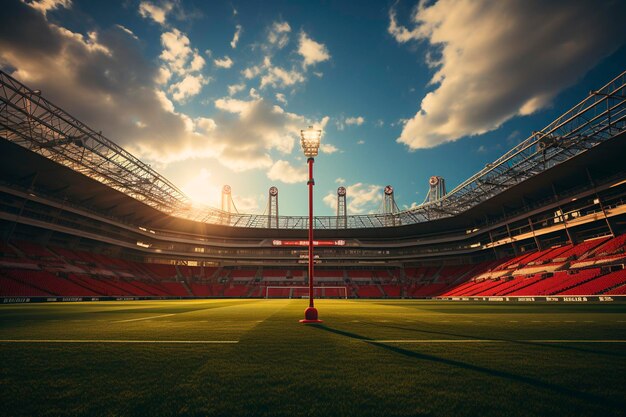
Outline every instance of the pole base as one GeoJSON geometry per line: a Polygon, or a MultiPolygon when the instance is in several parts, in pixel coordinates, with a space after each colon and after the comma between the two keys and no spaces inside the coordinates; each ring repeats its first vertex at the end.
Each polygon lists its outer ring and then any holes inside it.
{"type": "Polygon", "coordinates": [[[316,308],[312,307],[308,307],[305,311],[305,319],[299,320],[301,321],[298,322],[307,324],[308,323],[320,323],[323,321],[318,319],[318,313],[316,308]]]}

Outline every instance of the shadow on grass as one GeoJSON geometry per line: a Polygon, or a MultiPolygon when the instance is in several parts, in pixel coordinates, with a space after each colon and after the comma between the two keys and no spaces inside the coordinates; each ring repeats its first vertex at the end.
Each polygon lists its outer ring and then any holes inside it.
{"type": "Polygon", "coordinates": [[[409,358],[441,364],[484,374],[489,376],[502,378],[511,381],[526,384],[538,388],[548,390],[552,392],[587,401],[600,405],[609,405],[615,407],[624,407],[624,402],[614,400],[550,383],[533,378],[508,372],[483,367],[460,361],[412,351],[388,344],[376,341],[370,338],[357,334],[329,327],[322,324],[312,324],[311,327],[328,332],[367,343],[371,345],[409,358]]]}
{"type": "Polygon", "coordinates": [[[554,349],[596,354],[600,355],[620,357],[626,357],[626,353],[618,352],[606,352],[572,346],[567,346],[555,344],[510,339],[489,337],[485,337],[438,331],[411,328],[389,325],[375,323],[361,322],[361,324],[378,327],[383,327],[395,329],[412,332],[429,334],[450,336],[475,339],[488,340],[494,340],[506,342],[523,345],[554,349]]]}

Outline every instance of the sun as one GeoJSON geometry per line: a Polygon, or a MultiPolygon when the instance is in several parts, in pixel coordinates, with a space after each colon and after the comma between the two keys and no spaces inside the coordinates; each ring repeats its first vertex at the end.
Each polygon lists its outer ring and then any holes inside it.
{"type": "Polygon", "coordinates": [[[220,208],[221,200],[221,185],[218,184],[207,169],[201,168],[197,174],[189,179],[189,181],[182,186],[181,190],[191,199],[194,206],[199,205],[206,205],[217,208],[220,208]]]}

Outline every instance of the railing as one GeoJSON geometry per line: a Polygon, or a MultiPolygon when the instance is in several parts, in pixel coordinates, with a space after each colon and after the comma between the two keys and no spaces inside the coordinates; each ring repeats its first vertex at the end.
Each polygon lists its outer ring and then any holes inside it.
{"type": "MultiPolygon", "coordinates": [[[[207,223],[246,228],[268,228],[268,215],[230,213],[210,207],[194,207],[189,199],[178,188],[147,165],[122,148],[43,98],[39,92],[32,90],[0,70],[0,137],[13,142],[107,185],[167,214],[207,223]]],[[[439,200],[425,203],[412,209],[389,214],[350,215],[346,217],[326,216],[315,217],[314,229],[342,229],[377,228],[420,223],[457,215],[538,174],[570,159],[622,133],[626,127],[626,71],[597,91],[591,92],[589,96],[543,129],[538,131],[477,173],[439,200]]],[[[278,220],[278,229],[308,229],[307,216],[281,216],[278,220]]]]}

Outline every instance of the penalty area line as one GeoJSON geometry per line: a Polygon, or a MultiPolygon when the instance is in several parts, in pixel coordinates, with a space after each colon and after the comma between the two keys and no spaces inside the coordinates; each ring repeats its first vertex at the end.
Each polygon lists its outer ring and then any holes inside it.
{"type": "Polygon", "coordinates": [[[626,340],[613,340],[607,339],[601,340],[569,339],[545,339],[523,340],[507,340],[485,339],[397,339],[395,340],[363,340],[364,342],[373,343],[399,343],[422,344],[453,343],[626,343],[626,340]]]}
{"type": "Polygon", "coordinates": [[[121,344],[235,344],[240,342],[237,340],[131,340],[109,339],[3,339],[5,340],[0,339],[0,343],[98,343],[121,344]]]}

